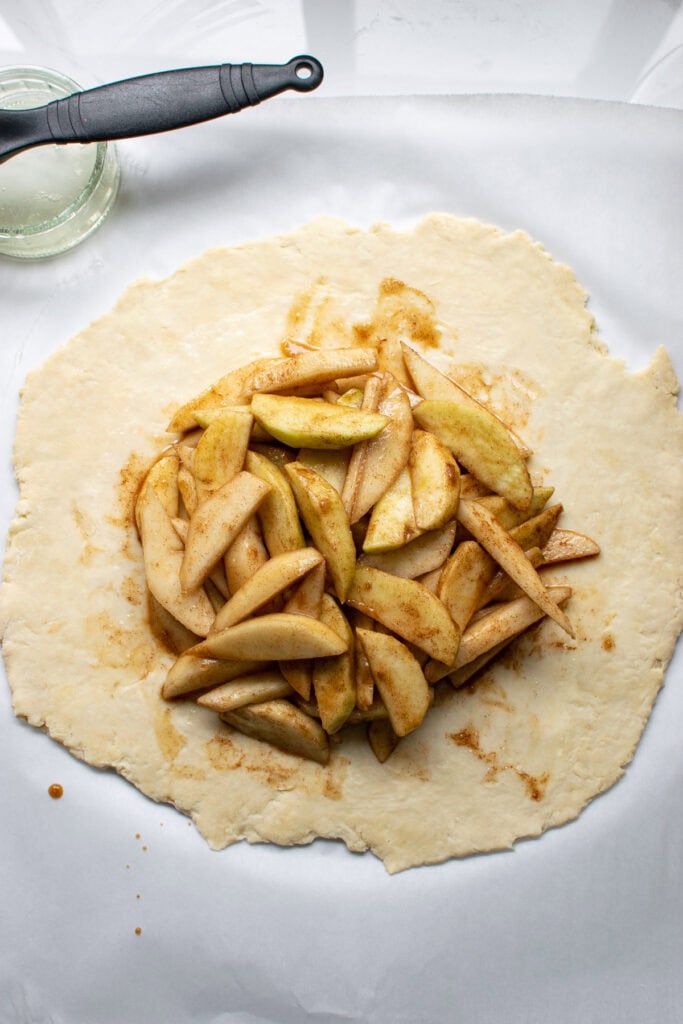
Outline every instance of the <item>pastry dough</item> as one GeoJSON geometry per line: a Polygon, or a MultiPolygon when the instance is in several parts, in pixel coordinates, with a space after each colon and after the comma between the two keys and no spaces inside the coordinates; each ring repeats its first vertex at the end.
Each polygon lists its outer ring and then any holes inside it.
{"type": "Polygon", "coordinates": [[[212,848],[240,841],[304,844],[319,836],[340,838],[353,850],[371,849],[391,871],[502,847],[573,819],[590,799],[614,783],[632,757],[681,629],[683,556],[683,420],[676,408],[677,381],[662,348],[645,371],[634,375],[600,343],[575,276],[526,235],[439,214],[402,233],[382,225],[366,233],[332,219],[317,220],[291,234],[205,254],[164,281],[144,281],[129,288],[117,306],[30,374],[23,393],[14,456],[21,494],[9,541],[0,608],[3,649],[15,711],[93,765],[113,767],[154,800],[170,802],[193,818],[212,848]],[[424,354],[477,393],[532,447],[531,476],[553,485],[566,510],[561,526],[586,532],[602,546],[599,558],[554,569],[552,582],[569,582],[575,591],[567,610],[577,635],[573,642],[548,620],[522,639],[474,685],[441,696],[419,730],[404,740],[386,764],[378,764],[359,728],[335,739],[327,768],[281,752],[223,726],[213,713],[187,700],[168,705],[159,694],[172,658],[150,632],[141,552],[131,510],[143,472],[169,438],[164,429],[173,410],[232,368],[263,355],[278,354],[282,340],[354,345],[367,335],[381,281],[394,282],[400,320],[401,294],[412,297],[401,329],[424,354]]]}

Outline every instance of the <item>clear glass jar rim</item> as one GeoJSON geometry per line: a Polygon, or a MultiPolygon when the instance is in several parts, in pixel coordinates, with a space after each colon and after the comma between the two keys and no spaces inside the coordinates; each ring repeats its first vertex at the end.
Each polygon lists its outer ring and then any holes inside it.
{"type": "MultiPolygon", "coordinates": [[[[67,207],[49,219],[32,226],[26,226],[15,229],[8,229],[0,224],[0,238],[8,240],[29,237],[43,234],[70,220],[85,205],[96,190],[102,178],[107,154],[108,145],[105,141],[94,144],[97,148],[94,164],[87,182],[81,191],[67,207]]],[[[81,89],[80,85],[68,76],[54,69],[30,65],[0,67],[0,87],[16,82],[19,91],[22,82],[28,80],[62,86],[72,91],[65,92],[65,96],[81,89]]]]}

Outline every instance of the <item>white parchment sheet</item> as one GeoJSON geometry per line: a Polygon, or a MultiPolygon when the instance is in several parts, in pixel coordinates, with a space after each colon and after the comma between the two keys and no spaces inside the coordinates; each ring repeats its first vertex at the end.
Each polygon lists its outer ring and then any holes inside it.
{"type": "MultiPolygon", "coordinates": [[[[631,767],[618,785],[591,805],[576,822],[504,852],[388,876],[372,855],[352,855],[340,844],[324,842],[293,850],[240,845],[212,853],[189,822],[168,807],[155,805],[114,774],[89,769],[45,736],[14,720],[4,679],[0,679],[0,1024],[298,1024],[302,1022],[552,1024],[675,1024],[683,1007],[683,660],[680,649],[631,767]],[[65,788],[62,800],[51,800],[46,789],[56,781],[65,788]]],[[[683,380],[683,113],[599,102],[499,96],[360,99],[284,98],[231,118],[167,135],[119,144],[124,184],[110,220],[84,246],[59,259],[27,265],[0,261],[1,523],[4,537],[17,498],[10,463],[18,391],[27,371],[113,303],[130,282],[142,275],[163,276],[206,248],[288,230],[318,214],[335,214],[363,227],[382,220],[404,227],[433,209],[526,230],[578,273],[605,341],[634,368],[645,366],[657,344],[665,343],[683,380]]]]}

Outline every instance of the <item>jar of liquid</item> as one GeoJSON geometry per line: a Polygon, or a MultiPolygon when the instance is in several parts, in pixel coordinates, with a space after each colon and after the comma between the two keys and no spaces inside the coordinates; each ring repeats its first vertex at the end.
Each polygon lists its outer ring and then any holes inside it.
{"type": "MultiPolygon", "coordinates": [[[[0,255],[29,259],[51,256],[64,252],[81,242],[100,225],[115,201],[119,184],[119,166],[113,145],[102,142],[86,144],[46,145],[24,151],[0,164],[0,255]]],[[[74,81],[55,71],[33,67],[0,68],[0,108],[17,109],[36,107],[72,94],[81,88],[74,81]]]]}

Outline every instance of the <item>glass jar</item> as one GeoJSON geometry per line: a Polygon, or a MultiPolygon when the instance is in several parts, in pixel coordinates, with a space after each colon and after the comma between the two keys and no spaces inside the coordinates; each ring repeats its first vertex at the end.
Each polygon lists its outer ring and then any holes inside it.
{"type": "MultiPolygon", "coordinates": [[[[100,225],[113,205],[118,192],[120,172],[114,146],[102,142],[86,144],[46,145],[26,150],[0,164],[0,254],[22,259],[31,259],[52,256],[67,251],[87,237],[100,225]]],[[[35,107],[72,94],[81,88],[73,80],[55,71],[36,67],[0,67],[0,108],[19,109],[35,107]]]]}

